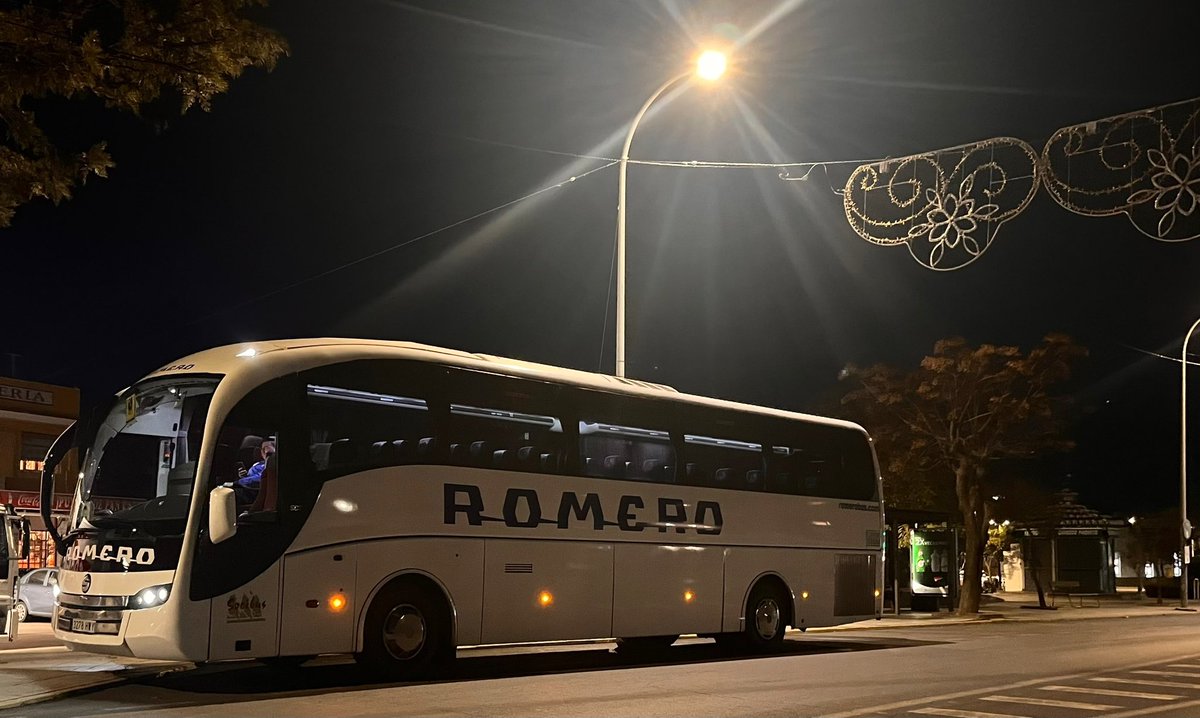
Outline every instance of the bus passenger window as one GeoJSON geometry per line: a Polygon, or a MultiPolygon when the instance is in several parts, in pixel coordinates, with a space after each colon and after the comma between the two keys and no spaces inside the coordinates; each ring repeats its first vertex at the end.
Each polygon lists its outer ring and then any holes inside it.
{"type": "Polygon", "coordinates": [[[668,432],[599,422],[580,421],[580,461],[583,475],[595,477],[666,483],[674,482],[675,452],[668,432]]]}
{"type": "Polygon", "coordinates": [[[451,416],[448,435],[450,463],[463,466],[541,473],[557,473],[560,469],[563,456],[564,437],[561,421],[554,417],[495,408],[490,408],[459,404],[450,404],[451,416]]]}
{"type": "Polygon", "coordinates": [[[762,478],[763,460],[761,444],[738,440],[686,434],[684,438],[684,480],[688,485],[739,490],[762,490],[762,478]]]}
{"type": "Polygon", "coordinates": [[[337,476],[369,468],[429,462],[429,452],[421,449],[432,446],[433,424],[426,402],[422,399],[333,386],[309,384],[307,390],[310,425],[309,457],[315,471],[337,476]]]}
{"type": "Polygon", "coordinates": [[[767,492],[816,496],[826,496],[823,479],[825,462],[823,457],[811,450],[784,446],[773,446],[769,460],[766,487],[767,492]]]}

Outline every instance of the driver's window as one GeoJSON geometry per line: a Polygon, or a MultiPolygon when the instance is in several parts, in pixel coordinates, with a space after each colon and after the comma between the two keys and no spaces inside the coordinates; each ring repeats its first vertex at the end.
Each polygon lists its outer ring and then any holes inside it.
{"type": "Polygon", "coordinates": [[[279,414],[277,401],[272,401],[274,393],[269,386],[253,391],[233,409],[220,430],[213,456],[212,487],[225,486],[234,489],[239,515],[254,514],[258,520],[269,519],[277,509],[280,474],[279,469],[279,452],[286,450],[280,434],[282,420],[279,414]]]}

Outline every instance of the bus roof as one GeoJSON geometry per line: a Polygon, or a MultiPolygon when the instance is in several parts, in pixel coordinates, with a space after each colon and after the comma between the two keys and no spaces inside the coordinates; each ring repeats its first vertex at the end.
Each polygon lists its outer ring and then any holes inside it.
{"type": "Polygon", "coordinates": [[[241,375],[252,368],[276,376],[334,363],[367,359],[403,359],[428,362],[653,398],[657,398],[825,424],[867,433],[862,427],[852,422],[760,406],[682,393],[667,385],[478,353],[473,353],[411,342],[363,339],[331,338],[312,338],[247,342],[208,349],[182,358],[147,375],[144,380],[190,373],[241,375]]]}

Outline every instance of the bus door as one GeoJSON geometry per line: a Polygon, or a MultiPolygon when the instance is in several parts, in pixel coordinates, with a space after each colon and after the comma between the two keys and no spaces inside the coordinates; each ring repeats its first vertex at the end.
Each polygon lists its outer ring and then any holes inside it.
{"type": "MultiPolygon", "coordinates": [[[[210,626],[209,660],[278,656],[281,582],[283,554],[302,524],[312,503],[295,481],[307,473],[308,446],[290,426],[286,407],[293,406],[292,382],[280,379],[255,390],[233,409],[220,430],[214,453],[209,489],[224,485],[235,490],[238,517],[236,535],[214,546],[204,531],[198,544],[190,597],[210,601],[210,626]]],[[[200,525],[206,529],[208,516],[204,516],[200,525]]]]}

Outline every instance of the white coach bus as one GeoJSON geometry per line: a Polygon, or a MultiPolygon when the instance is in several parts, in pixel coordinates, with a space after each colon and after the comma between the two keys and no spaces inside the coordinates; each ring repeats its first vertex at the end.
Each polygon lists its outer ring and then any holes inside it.
{"type": "Polygon", "coordinates": [[[754,650],[778,645],[787,625],[803,629],[879,617],[881,610],[881,504],[878,468],[868,435],[852,423],[682,394],[660,385],[408,343],[314,338],[209,349],[161,368],[124,391],[73,439],[69,429],[48,454],[42,489],[70,443],[85,449],[68,534],[57,539],[63,552],[54,635],[77,650],[196,662],[251,658],[288,664],[317,654],[346,653],[394,675],[411,675],[445,663],[464,645],[617,637],[630,647],[666,646],[681,634],[697,634],[754,650]],[[235,484],[249,469],[262,471],[256,490],[235,484]]]}

